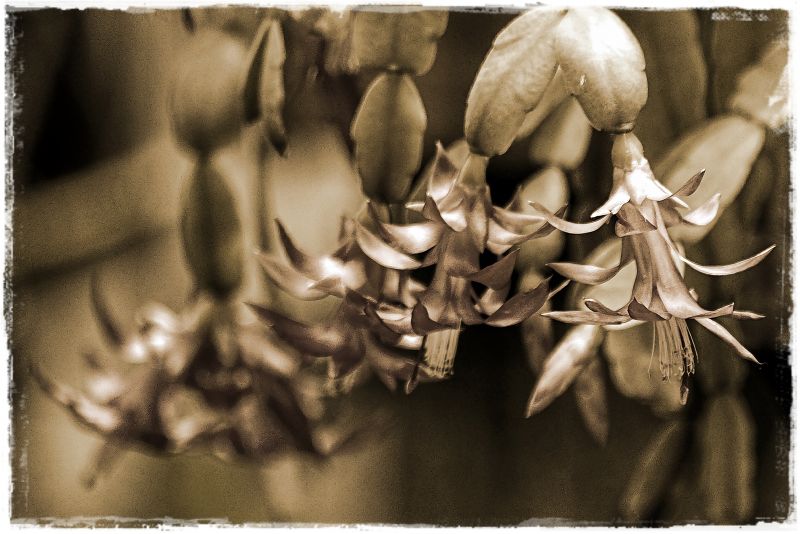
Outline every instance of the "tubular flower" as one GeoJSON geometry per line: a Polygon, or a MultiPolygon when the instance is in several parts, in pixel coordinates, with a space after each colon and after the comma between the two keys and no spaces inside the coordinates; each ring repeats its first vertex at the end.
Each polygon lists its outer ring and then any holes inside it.
{"type": "Polygon", "coordinates": [[[77,421],[107,438],[85,480],[91,486],[97,475],[107,470],[123,446],[138,445],[153,453],[177,453],[201,445],[209,445],[219,456],[262,459],[279,450],[294,450],[320,455],[304,405],[312,401],[301,397],[295,380],[302,361],[297,354],[278,344],[265,328],[254,320],[247,321],[239,312],[243,309],[214,301],[201,293],[186,309],[177,314],[159,304],[149,304],[139,311],[136,332],[125,335],[112,317],[95,283],[92,288],[92,300],[95,312],[112,353],[131,370],[122,373],[105,366],[95,354],[85,355],[90,371],[85,392],[51,380],[34,366],[33,375],[48,395],[71,412],[77,421]]]}
{"type": "Polygon", "coordinates": [[[510,209],[493,206],[484,177],[485,159],[471,154],[461,169],[456,168],[440,144],[437,152],[428,181],[425,201],[408,203],[407,208],[420,214],[423,221],[403,225],[385,223],[372,211],[374,222],[380,237],[361,227],[357,233],[358,242],[365,254],[383,267],[408,270],[435,264],[433,279],[404,316],[392,318],[378,310],[378,315],[390,329],[400,334],[426,336],[426,361],[438,374],[447,375],[451,371],[459,329],[463,325],[487,324],[494,326],[508,326],[518,323],[539,310],[550,296],[547,279],[532,290],[514,296],[507,301],[517,249],[482,270],[479,265],[479,255],[487,249],[496,254],[502,254],[526,240],[546,235],[555,230],[543,216],[517,213],[510,209]],[[473,281],[486,287],[479,297],[473,288],[473,281]],[[415,254],[424,254],[422,261],[414,259],[415,254]],[[535,223],[536,229],[526,232],[535,223]]]}
{"type": "Polygon", "coordinates": [[[418,351],[422,345],[422,336],[400,335],[387,328],[378,317],[375,311],[378,305],[353,292],[348,292],[332,318],[325,324],[308,325],[261,306],[251,305],[257,314],[270,325],[276,334],[302,353],[315,357],[331,357],[330,376],[337,379],[353,375],[362,366],[368,366],[390,390],[396,390],[398,380],[404,382],[406,391],[410,392],[420,380],[427,381],[434,378],[431,372],[414,357],[408,351],[418,351]]]}
{"type": "Polygon", "coordinates": [[[770,247],[752,257],[730,265],[702,266],[685,258],[670,237],[667,227],[680,223],[703,225],[714,219],[719,206],[719,196],[714,196],[704,205],[687,213],[680,212],[687,204],[680,198],[689,196],[698,188],[704,173],[699,172],[673,193],[655,179],[637,138],[632,133],[616,137],[612,153],[614,168],[614,185],[609,200],[592,214],[599,220],[584,224],[569,223],[537,207],[550,224],[566,232],[580,233],[616,215],[615,234],[622,238],[622,251],[618,265],[610,268],[566,263],[554,263],[549,266],[568,279],[584,284],[595,285],[611,279],[632,260],[636,268],[636,276],[629,301],[619,309],[611,309],[591,298],[583,299],[588,311],[549,312],[544,315],[563,322],[612,326],[642,322],[654,323],[654,351],[658,354],[662,378],[681,378],[683,402],[688,394],[688,377],[694,373],[697,355],[686,321],[692,319],[728,343],[742,357],[757,363],[756,358],[722,326],[712,319],[727,316],[739,319],[755,319],[763,317],[754,313],[735,310],[733,303],[711,311],[698,305],[696,294],[686,286],[678,267],[681,262],[704,274],[721,276],[741,272],[759,263],[774,247],[770,247]]]}
{"type": "Polygon", "coordinates": [[[288,267],[272,255],[260,254],[259,259],[269,277],[290,294],[303,300],[315,300],[330,296],[341,298],[342,302],[328,323],[323,325],[303,324],[265,307],[253,306],[258,315],[285,341],[302,353],[314,357],[331,357],[330,378],[338,380],[352,378],[357,370],[365,366],[371,369],[389,389],[394,390],[398,381],[404,382],[409,392],[418,381],[434,378],[425,366],[419,366],[418,358],[409,356],[409,351],[419,351],[424,337],[409,330],[404,333],[397,332],[396,322],[408,317],[425,287],[397,268],[417,266],[419,262],[392,249],[356,221],[343,221],[340,244],[332,254],[313,257],[297,248],[283,226],[277,223],[282,246],[290,263],[288,267]],[[362,247],[369,247],[371,255],[380,257],[382,262],[394,267],[387,267],[376,262],[363,252],[362,247]]]}

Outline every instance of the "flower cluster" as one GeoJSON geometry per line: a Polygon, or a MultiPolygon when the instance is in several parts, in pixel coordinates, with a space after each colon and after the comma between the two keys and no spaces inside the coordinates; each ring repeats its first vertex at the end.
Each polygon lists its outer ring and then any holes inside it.
{"type": "Polygon", "coordinates": [[[121,446],[138,446],[151,453],[170,454],[205,447],[221,458],[261,461],[280,451],[298,451],[321,457],[331,452],[332,446],[321,443],[315,433],[314,421],[310,415],[320,411],[319,399],[301,375],[302,357],[281,343],[242,306],[216,302],[202,293],[181,312],[175,313],[162,305],[151,303],[138,310],[136,331],[126,335],[115,323],[96,283],[92,287],[92,300],[95,312],[116,362],[106,362],[95,354],[86,355],[89,371],[83,391],[50,379],[38,368],[32,367],[32,373],[47,394],[71,412],[75,419],[107,438],[86,480],[90,486],[98,475],[107,470],[121,446]],[[115,370],[121,366],[127,367],[125,372],[115,370]]]}
{"type": "Polygon", "coordinates": [[[422,220],[402,225],[383,221],[376,207],[370,204],[366,221],[345,221],[342,242],[333,254],[313,258],[299,250],[279,223],[282,246],[292,266],[287,268],[276,256],[261,254],[261,262],[270,278],[293,296],[304,299],[316,299],[331,295],[343,300],[331,321],[325,325],[304,325],[264,307],[256,307],[261,316],[272,325],[277,334],[301,352],[317,356],[332,356],[334,378],[344,376],[364,362],[392,389],[400,379],[410,392],[419,380],[443,379],[451,373],[459,332],[463,325],[509,326],[520,322],[539,310],[551,294],[546,280],[531,290],[508,298],[517,249],[481,269],[479,256],[487,249],[498,255],[529,239],[545,236],[555,229],[542,217],[520,213],[492,205],[481,165],[485,159],[472,156],[459,169],[439,144],[423,202],[411,202],[406,207],[422,220]],[[433,266],[433,278],[427,286],[411,276],[415,270],[433,266]],[[402,351],[418,351],[417,356],[404,355],[402,351]],[[485,287],[479,295],[472,283],[485,287]]]}

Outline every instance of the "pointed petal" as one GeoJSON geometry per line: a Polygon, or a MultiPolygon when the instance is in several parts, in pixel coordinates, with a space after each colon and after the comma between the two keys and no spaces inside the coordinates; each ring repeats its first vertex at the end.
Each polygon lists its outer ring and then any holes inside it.
{"type": "Polygon", "coordinates": [[[721,193],[716,193],[706,202],[697,208],[687,213],[681,217],[684,222],[697,226],[705,226],[711,223],[717,215],[720,205],[721,193]]]}
{"type": "Polygon", "coordinates": [[[619,265],[609,268],[603,268],[592,265],[584,265],[572,263],[563,263],[559,262],[545,264],[562,276],[569,279],[582,284],[595,285],[603,283],[614,277],[632,259],[628,259],[625,265],[619,265]]]}
{"type": "Polygon", "coordinates": [[[295,269],[311,280],[319,280],[334,277],[342,277],[349,273],[344,273],[344,264],[341,259],[334,256],[325,255],[317,257],[306,254],[295,246],[284,226],[276,219],[276,224],[281,242],[290,262],[295,269]]]}
{"type": "Polygon", "coordinates": [[[314,270],[313,258],[300,250],[295,246],[293,241],[285,228],[278,218],[274,220],[275,224],[278,230],[279,238],[290,262],[294,268],[302,273],[306,276],[313,279],[320,278],[314,270]]]}
{"type": "Polygon", "coordinates": [[[680,259],[695,270],[702,273],[715,276],[723,276],[738,273],[753,267],[762,261],[776,246],[773,245],[751,257],[732,264],[724,265],[706,266],[698,264],[689,260],[683,256],[679,255],[680,259]]]}
{"type": "Polygon", "coordinates": [[[699,187],[701,183],[705,173],[705,169],[702,169],[683,184],[678,190],[673,193],[673,196],[687,197],[692,195],[699,187]]]}
{"type": "Polygon", "coordinates": [[[295,297],[302,300],[318,300],[326,297],[328,293],[314,287],[315,281],[308,278],[298,272],[292,268],[285,265],[278,259],[263,253],[257,253],[257,258],[262,267],[270,279],[283,290],[295,297]]]}
{"type": "Polygon", "coordinates": [[[542,313],[543,316],[569,324],[584,324],[597,325],[622,324],[631,321],[629,317],[622,315],[609,315],[602,313],[587,311],[554,311],[542,313]]]}
{"type": "Polygon", "coordinates": [[[430,249],[438,243],[443,231],[442,225],[432,222],[413,223],[405,225],[398,225],[385,223],[377,219],[375,221],[381,233],[385,239],[394,246],[403,252],[409,254],[416,254],[424,252],[430,249]]]}
{"type": "Polygon", "coordinates": [[[542,214],[550,225],[563,232],[574,234],[583,234],[595,231],[604,225],[609,219],[611,215],[607,214],[594,221],[586,223],[576,223],[570,222],[558,217],[551,213],[543,206],[535,202],[528,203],[538,212],[542,214]]]}
{"type": "Polygon", "coordinates": [[[524,320],[541,309],[549,297],[549,283],[550,279],[546,277],[538,286],[531,290],[515,295],[507,301],[495,312],[486,319],[485,324],[497,327],[503,327],[516,324],[524,320]]]}
{"type": "Polygon", "coordinates": [[[508,285],[512,275],[519,250],[517,249],[496,262],[473,274],[466,276],[468,280],[479,283],[487,287],[497,290],[508,285]]]}
{"type": "Polygon", "coordinates": [[[356,239],[359,246],[366,255],[371,259],[381,265],[388,268],[404,270],[415,269],[420,267],[421,263],[417,260],[395,249],[364,228],[360,223],[356,222],[356,239]]]}
{"type": "Polygon", "coordinates": [[[749,360],[760,365],[760,363],[751,352],[742,345],[730,332],[717,322],[707,318],[697,318],[696,321],[704,327],[734,348],[738,355],[745,359],[749,360]]]}

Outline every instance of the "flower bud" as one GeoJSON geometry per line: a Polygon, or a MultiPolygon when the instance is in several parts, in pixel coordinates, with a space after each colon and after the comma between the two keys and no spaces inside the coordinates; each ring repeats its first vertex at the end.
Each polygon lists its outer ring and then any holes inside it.
{"type": "Polygon", "coordinates": [[[375,79],[364,94],[351,127],[351,135],[355,143],[355,159],[362,181],[362,188],[368,198],[385,203],[392,203],[404,201],[409,191],[412,180],[421,163],[423,137],[427,122],[427,118],[422,100],[414,83],[408,75],[385,72],[375,79]]]}
{"type": "Polygon", "coordinates": [[[238,288],[242,279],[243,263],[243,247],[239,216],[236,209],[235,201],[222,176],[207,157],[200,157],[185,195],[181,224],[184,254],[198,288],[208,290],[218,296],[226,296],[238,288]]]}
{"type": "Polygon", "coordinates": [[[571,9],[561,22],[556,32],[555,47],[557,59],[571,93],[576,96],[591,123],[596,129],[615,133],[631,131],[639,112],[646,102],[648,93],[644,55],[638,42],[628,27],[610,10],[600,7],[581,7],[571,9]]]}
{"type": "Polygon", "coordinates": [[[204,30],[193,37],[189,47],[178,61],[177,72],[170,101],[170,113],[177,140],[200,152],[209,151],[230,141],[238,134],[243,124],[243,111],[242,82],[246,67],[247,51],[234,37],[216,30],[204,30]]]}

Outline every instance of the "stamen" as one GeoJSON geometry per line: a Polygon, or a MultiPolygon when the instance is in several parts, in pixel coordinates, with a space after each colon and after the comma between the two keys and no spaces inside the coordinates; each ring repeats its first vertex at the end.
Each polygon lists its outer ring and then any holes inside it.
{"type": "Polygon", "coordinates": [[[653,344],[653,351],[658,353],[662,380],[668,381],[674,376],[682,379],[682,390],[688,391],[688,385],[686,377],[694,373],[696,364],[696,348],[691,333],[685,320],[672,317],[667,321],[654,323],[655,331],[655,338],[653,344]]]}
{"type": "Polygon", "coordinates": [[[431,372],[438,378],[443,378],[451,375],[458,344],[459,329],[449,329],[442,331],[438,331],[428,335],[425,341],[425,361],[431,372]]]}

